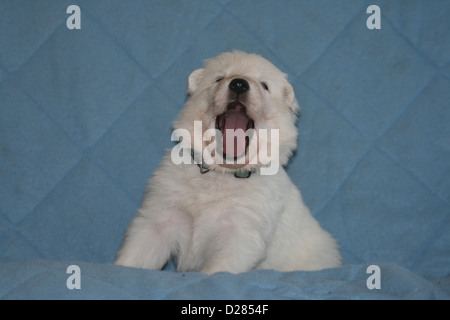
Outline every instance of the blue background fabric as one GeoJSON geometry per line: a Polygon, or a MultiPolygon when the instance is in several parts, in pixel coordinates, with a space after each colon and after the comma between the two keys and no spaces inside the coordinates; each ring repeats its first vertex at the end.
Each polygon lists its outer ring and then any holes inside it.
{"type": "Polygon", "coordinates": [[[126,1],[0,0],[0,299],[413,299],[450,299],[450,0],[370,1],[352,0],[284,1],[260,0],[126,1]],[[176,273],[171,263],[163,272],[114,266],[112,262],[128,225],[140,204],[148,179],[170,147],[171,124],[184,104],[188,74],[203,65],[203,60],[234,49],[261,54],[289,75],[302,109],[299,126],[298,150],[286,169],[315,217],[338,240],[345,264],[338,268],[312,272],[283,272],[259,270],[236,275],[221,273],[209,276],[198,273],[176,273]],[[81,8],[81,30],[68,30],[66,7],[75,4],[81,8]],[[368,30],[366,8],[373,3],[381,8],[381,29],[368,30]],[[68,265],[79,265],[81,272],[81,290],[66,288],[68,265]],[[381,289],[367,289],[368,265],[380,266],[381,289]]]}

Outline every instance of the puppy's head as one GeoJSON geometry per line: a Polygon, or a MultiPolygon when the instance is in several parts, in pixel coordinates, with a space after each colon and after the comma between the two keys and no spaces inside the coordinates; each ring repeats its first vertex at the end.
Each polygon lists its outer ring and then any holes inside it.
{"type": "Polygon", "coordinates": [[[215,58],[207,60],[204,68],[193,71],[189,77],[188,90],[188,98],[184,107],[174,124],[174,128],[188,130],[191,136],[190,146],[198,154],[213,155],[215,160],[209,160],[210,169],[225,171],[248,170],[267,165],[261,156],[262,152],[271,157],[277,156],[280,165],[284,165],[296,147],[297,133],[295,122],[299,107],[292,87],[287,80],[286,75],[265,59],[257,55],[236,51],[221,54],[215,58]],[[201,124],[201,135],[194,131],[194,121],[201,124]],[[206,132],[214,132],[218,133],[213,138],[206,132]]]}

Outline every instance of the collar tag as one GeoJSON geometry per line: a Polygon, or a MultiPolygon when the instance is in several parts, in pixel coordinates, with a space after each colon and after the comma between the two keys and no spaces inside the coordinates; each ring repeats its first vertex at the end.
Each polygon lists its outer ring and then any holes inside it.
{"type": "Polygon", "coordinates": [[[253,171],[247,170],[239,170],[234,172],[234,176],[237,178],[249,178],[251,176],[252,172],[253,171]]]}
{"type": "Polygon", "coordinates": [[[210,171],[209,166],[206,165],[202,163],[203,164],[198,164],[198,165],[200,169],[200,173],[202,174],[206,173],[210,171]]]}
{"type": "MultiPolygon", "coordinates": [[[[237,178],[248,178],[250,177],[252,173],[256,172],[256,170],[257,169],[253,168],[250,170],[238,170],[234,172],[234,176],[237,178]]],[[[203,174],[209,172],[210,170],[208,165],[203,163],[203,159],[203,158],[200,159],[202,160],[199,164],[198,162],[197,164],[200,170],[200,173],[203,174]]],[[[196,155],[193,149],[191,149],[191,155],[194,161],[195,161],[195,157],[196,155]]]]}

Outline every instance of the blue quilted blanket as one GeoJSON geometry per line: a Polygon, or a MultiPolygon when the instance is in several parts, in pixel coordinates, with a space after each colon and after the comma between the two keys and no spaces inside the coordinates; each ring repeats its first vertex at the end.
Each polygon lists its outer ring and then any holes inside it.
{"type": "Polygon", "coordinates": [[[372,1],[350,0],[293,1],[254,0],[130,1],[0,0],[0,299],[100,299],[104,298],[195,299],[450,299],[450,0],[372,1]],[[315,217],[338,240],[344,260],[343,267],[313,272],[282,272],[259,270],[236,275],[221,273],[209,276],[198,273],[176,273],[170,263],[163,272],[114,266],[112,262],[127,227],[139,207],[147,181],[165,153],[174,143],[170,141],[171,125],[184,102],[188,74],[202,65],[204,59],[234,49],[261,54],[288,74],[302,108],[297,151],[286,169],[315,217]]]}

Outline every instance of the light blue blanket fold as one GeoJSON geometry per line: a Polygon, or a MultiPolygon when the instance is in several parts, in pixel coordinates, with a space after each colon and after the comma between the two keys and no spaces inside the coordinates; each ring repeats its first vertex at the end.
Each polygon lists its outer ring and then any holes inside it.
{"type": "Polygon", "coordinates": [[[381,289],[368,289],[367,280],[370,275],[367,271],[368,265],[347,265],[334,269],[311,272],[288,272],[284,273],[268,270],[259,270],[235,275],[227,273],[220,273],[210,276],[198,273],[181,273],[124,268],[110,264],[88,263],[82,261],[29,260],[27,261],[1,263],[0,275],[3,279],[0,294],[4,299],[177,299],[226,299],[241,300],[306,299],[448,299],[450,296],[436,284],[427,280],[408,270],[395,264],[380,264],[381,276],[381,289]],[[76,273],[67,271],[67,267],[78,265],[80,274],[79,287],[70,289],[75,282],[71,278],[76,273]]]}

